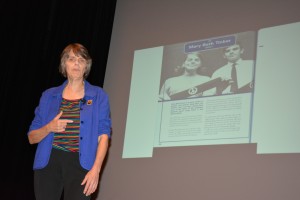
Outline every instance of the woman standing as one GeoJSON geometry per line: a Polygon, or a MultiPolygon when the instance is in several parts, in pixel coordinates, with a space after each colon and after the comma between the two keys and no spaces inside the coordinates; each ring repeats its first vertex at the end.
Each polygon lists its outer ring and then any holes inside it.
{"type": "Polygon", "coordinates": [[[35,116],[29,129],[28,136],[30,144],[34,144],[38,143],[33,167],[34,171],[34,181],[35,195],[37,200],[59,200],[63,191],[65,200],[82,200],[90,199],[90,195],[97,190],[99,179],[99,175],[105,155],[106,156],[111,129],[110,109],[108,97],[102,88],[92,85],[86,81],[86,79],[91,69],[92,61],[87,49],[81,44],[75,43],[67,46],[62,52],[59,70],[62,75],[67,79],[62,85],[48,89],[42,94],[39,104],[35,110],[35,116]]]}

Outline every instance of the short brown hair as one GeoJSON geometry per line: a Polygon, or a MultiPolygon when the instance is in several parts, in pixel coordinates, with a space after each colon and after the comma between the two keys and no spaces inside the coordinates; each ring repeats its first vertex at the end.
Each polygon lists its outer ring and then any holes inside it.
{"type": "Polygon", "coordinates": [[[86,79],[88,76],[90,72],[92,63],[92,60],[87,49],[82,45],[78,43],[72,43],[65,47],[61,54],[61,59],[59,68],[59,72],[65,77],[67,77],[65,62],[69,57],[69,53],[72,51],[76,56],[80,56],[85,59],[87,63],[86,68],[84,75],[84,79],[86,79]]]}

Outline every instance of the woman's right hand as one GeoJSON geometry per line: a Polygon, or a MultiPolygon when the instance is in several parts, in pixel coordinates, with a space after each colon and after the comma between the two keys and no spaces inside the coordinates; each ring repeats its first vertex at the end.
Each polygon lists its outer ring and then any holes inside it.
{"type": "Polygon", "coordinates": [[[47,124],[47,128],[48,132],[64,132],[68,123],[73,123],[73,120],[61,119],[59,118],[62,116],[63,112],[61,110],[60,113],[51,121],[47,124]]]}

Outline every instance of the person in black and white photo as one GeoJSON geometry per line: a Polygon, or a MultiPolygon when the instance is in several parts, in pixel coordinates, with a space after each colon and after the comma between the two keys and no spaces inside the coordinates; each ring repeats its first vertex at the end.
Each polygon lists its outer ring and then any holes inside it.
{"type": "Polygon", "coordinates": [[[214,95],[215,91],[214,89],[208,90],[198,87],[211,80],[209,76],[200,75],[199,71],[203,66],[203,59],[200,54],[195,52],[196,53],[188,53],[182,65],[176,68],[177,73],[181,74],[181,75],[174,77],[169,78],[166,80],[161,88],[159,96],[159,100],[163,100],[180,99],[196,97],[210,95],[214,95]]]}
{"type": "Polygon", "coordinates": [[[254,64],[254,60],[245,60],[241,58],[245,50],[239,41],[233,45],[224,48],[223,53],[223,57],[227,60],[227,64],[226,64],[215,71],[212,75],[212,79],[221,78],[222,82],[217,88],[216,94],[223,94],[242,93],[253,92],[254,64]]]}

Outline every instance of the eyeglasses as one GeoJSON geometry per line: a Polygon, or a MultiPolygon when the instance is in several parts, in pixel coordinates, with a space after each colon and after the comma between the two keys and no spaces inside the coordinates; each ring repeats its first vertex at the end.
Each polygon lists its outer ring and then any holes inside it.
{"type": "Polygon", "coordinates": [[[86,64],[86,60],[85,59],[80,57],[79,58],[73,57],[75,56],[71,56],[67,58],[67,61],[71,63],[75,63],[77,60],[80,65],[86,64]]]}

